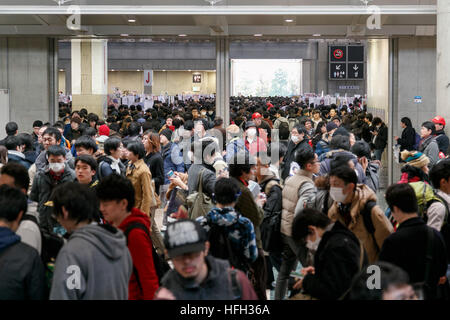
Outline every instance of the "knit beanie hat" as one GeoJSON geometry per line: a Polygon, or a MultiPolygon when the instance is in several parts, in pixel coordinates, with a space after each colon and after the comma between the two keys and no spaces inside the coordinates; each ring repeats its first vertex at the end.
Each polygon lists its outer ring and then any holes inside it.
{"type": "Polygon", "coordinates": [[[333,130],[334,129],[338,128],[338,126],[332,121],[330,122],[326,125],[327,132],[329,132],[333,130]]]}
{"type": "Polygon", "coordinates": [[[404,165],[409,165],[420,169],[421,168],[428,165],[430,161],[428,157],[422,153],[417,151],[409,151],[405,150],[401,152],[401,158],[407,163],[404,165]]]}
{"type": "Polygon", "coordinates": [[[100,126],[98,131],[100,136],[109,136],[110,132],[110,131],[109,127],[105,124],[100,126]]]}
{"type": "Polygon", "coordinates": [[[162,130],[160,133],[160,135],[164,135],[170,142],[171,140],[172,134],[172,130],[171,130],[167,128],[167,129],[162,130]]]}

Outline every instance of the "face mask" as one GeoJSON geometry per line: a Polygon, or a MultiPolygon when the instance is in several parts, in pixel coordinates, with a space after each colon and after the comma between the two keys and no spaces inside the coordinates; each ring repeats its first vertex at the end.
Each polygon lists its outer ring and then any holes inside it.
{"type": "Polygon", "coordinates": [[[257,132],[256,129],[252,128],[248,130],[247,133],[248,137],[252,137],[251,138],[255,137],[257,132]]]}
{"type": "Polygon", "coordinates": [[[63,163],[49,163],[49,167],[50,171],[57,173],[63,171],[65,167],[65,164],[63,163]]]}
{"type": "Polygon", "coordinates": [[[296,143],[295,144],[299,142],[300,140],[300,138],[298,136],[294,135],[292,136],[291,137],[292,142],[296,143]]]}
{"type": "Polygon", "coordinates": [[[316,239],[317,240],[313,241],[307,240],[306,246],[309,250],[313,251],[317,251],[319,245],[321,240],[322,239],[318,236],[317,231],[315,231],[316,239]]]}
{"type": "Polygon", "coordinates": [[[343,192],[343,188],[330,187],[330,195],[334,201],[340,203],[344,202],[347,197],[343,192]]]}
{"type": "Polygon", "coordinates": [[[213,111],[210,111],[208,112],[210,116],[211,115],[213,114],[213,111]]]}
{"type": "Polygon", "coordinates": [[[202,115],[206,115],[206,112],[201,112],[202,115]]]}

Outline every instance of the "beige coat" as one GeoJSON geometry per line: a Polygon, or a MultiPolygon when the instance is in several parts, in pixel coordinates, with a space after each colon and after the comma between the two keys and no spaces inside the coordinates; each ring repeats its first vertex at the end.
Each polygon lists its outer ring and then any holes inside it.
{"type": "Polygon", "coordinates": [[[135,168],[133,169],[127,166],[126,177],[132,182],[135,192],[135,207],[150,216],[150,208],[156,206],[156,199],[154,198],[154,194],[151,181],[152,177],[151,173],[148,167],[142,159],[140,159],[134,164],[135,168]]]}
{"type": "Polygon", "coordinates": [[[373,263],[378,260],[379,251],[381,248],[385,239],[393,232],[393,227],[379,206],[377,205],[373,207],[371,214],[373,225],[375,229],[374,236],[377,246],[375,244],[372,235],[366,230],[362,215],[360,214],[364,208],[366,203],[371,200],[376,201],[377,199],[376,194],[368,187],[362,184],[357,186],[350,210],[350,223],[346,224],[338,209],[337,203],[335,201],[328,212],[328,217],[334,221],[338,220],[350,229],[363,244],[368,256],[369,263],[373,263]]]}

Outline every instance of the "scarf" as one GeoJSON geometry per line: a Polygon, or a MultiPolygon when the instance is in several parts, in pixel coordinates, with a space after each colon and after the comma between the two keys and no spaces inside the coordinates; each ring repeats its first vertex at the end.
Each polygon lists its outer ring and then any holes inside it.
{"type": "Polygon", "coordinates": [[[113,157],[112,156],[108,156],[108,158],[112,161],[111,165],[111,169],[117,173],[119,176],[121,173],[119,163],[120,160],[119,159],[117,160],[113,157]]]}

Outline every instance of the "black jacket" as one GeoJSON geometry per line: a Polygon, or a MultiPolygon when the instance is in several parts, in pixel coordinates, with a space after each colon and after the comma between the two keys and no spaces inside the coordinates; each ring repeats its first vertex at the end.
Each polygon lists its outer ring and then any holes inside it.
{"type": "MultiPolygon", "coordinates": [[[[429,228],[421,218],[417,217],[405,221],[399,226],[397,231],[389,236],[384,242],[379,256],[379,260],[389,262],[401,268],[409,274],[411,284],[423,282],[425,279],[425,257],[427,249],[427,229],[429,228]]],[[[433,253],[433,257],[430,275],[431,298],[435,296],[439,278],[446,275],[447,267],[447,262],[446,251],[444,241],[440,233],[433,229],[434,234],[433,253]]]]}
{"type": "MultiPolygon", "coordinates": [[[[361,249],[359,241],[354,234],[338,221],[336,221],[333,227],[330,231],[324,233],[314,258],[315,275],[305,275],[303,282],[303,288],[305,293],[321,300],[337,300],[350,288],[352,279],[360,270],[360,261],[361,249]]],[[[364,255],[363,265],[367,264],[367,257],[364,255]]]]}
{"type": "Polygon", "coordinates": [[[414,128],[412,127],[406,127],[402,132],[401,138],[398,139],[397,142],[400,146],[400,151],[406,150],[411,151],[409,150],[414,150],[415,139],[415,135],[416,133],[414,128]]]}
{"type": "Polygon", "coordinates": [[[45,299],[46,291],[46,287],[44,269],[41,259],[36,249],[24,243],[20,242],[20,237],[9,229],[4,227],[0,227],[0,300],[41,300],[45,299]]]}
{"type": "Polygon", "coordinates": [[[445,134],[444,130],[441,130],[436,132],[436,140],[438,144],[440,152],[442,152],[445,154],[446,154],[450,144],[448,136],[445,134]]]}
{"type": "Polygon", "coordinates": [[[163,185],[165,180],[164,173],[164,162],[161,153],[157,152],[155,153],[151,153],[147,155],[144,157],[144,161],[149,168],[153,179],[155,183],[155,190],[159,196],[159,190],[161,185],[163,185]]]}
{"type": "Polygon", "coordinates": [[[375,140],[374,145],[374,149],[377,150],[383,150],[386,148],[388,137],[388,130],[387,126],[383,123],[379,129],[378,128],[374,128],[374,130],[378,132],[378,134],[375,140]]]}
{"type": "Polygon", "coordinates": [[[261,190],[262,192],[266,192],[266,187],[270,181],[276,181],[279,185],[275,185],[271,187],[268,194],[266,194],[266,202],[263,208],[265,216],[270,216],[274,212],[280,212],[281,214],[282,208],[282,190],[280,186],[281,185],[279,180],[273,177],[267,179],[260,184],[261,190]]]}
{"type": "Polygon", "coordinates": [[[372,137],[371,131],[373,131],[374,127],[368,124],[369,123],[364,123],[364,124],[362,127],[362,135],[361,135],[363,140],[370,144],[373,136],[372,137]]]}
{"type": "Polygon", "coordinates": [[[296,160],[295,159],[295,153],[299,150],[308,150],[306,149],[312,150],[311,146],[309,144],[307,139],[305,139],[298,143],[297,145],[292,142],[292,140],[289,141],[287,151],[283,161],[282,166],[281,178],[284,180],[289,176],[291,162],[296,160]]]}

